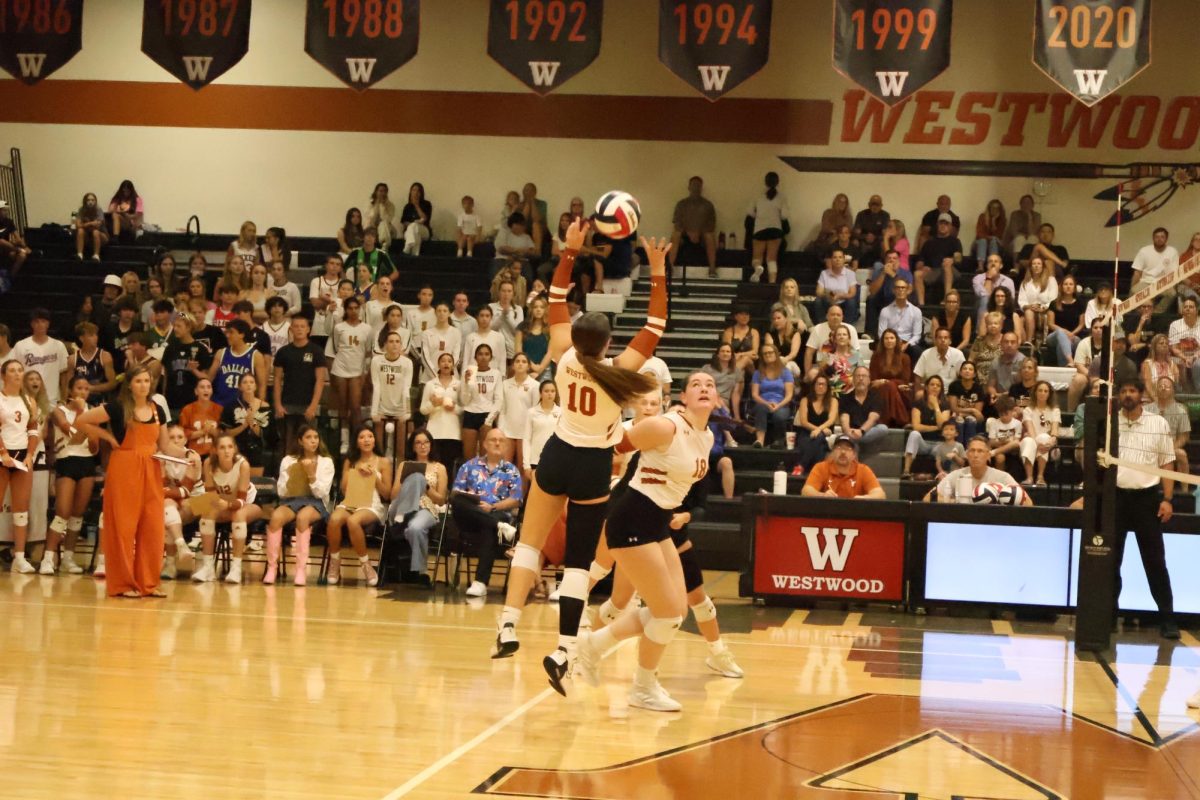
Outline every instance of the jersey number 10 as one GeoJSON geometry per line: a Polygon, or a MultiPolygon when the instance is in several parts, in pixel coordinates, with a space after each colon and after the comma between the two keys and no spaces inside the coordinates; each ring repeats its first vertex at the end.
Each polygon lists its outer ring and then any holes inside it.
{"type": "Polygon", "coordinates": [[[593,416],[596,412],[596,390],[589,386],[578,387],[576,383],[568,383],[568,398],[567,407],[570,412],[577,413],[587,416],[593,416]]]}

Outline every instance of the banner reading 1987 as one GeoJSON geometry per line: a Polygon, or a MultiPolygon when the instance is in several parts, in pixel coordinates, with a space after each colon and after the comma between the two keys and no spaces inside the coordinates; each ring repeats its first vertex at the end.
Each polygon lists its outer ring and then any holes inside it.
{"type": "Polygon", "coordinates": [[[659,31],[659,59],[675,74],[711,100],[716,100],[761,70],[768,61],[772,10],[772,0],[660,0],[659,31]]]}
{"type": "MultiPolygon", "coordinates": [[[[1058,85],[1087,106],[1091,106],[1118,89],[1150,64],[1150,27],[1151,0],[1036,0],[1033,42],[1034,64],[1058,85]]],[[[1193,73],[1195,67],[1183,67],[1193,73]]]]}
{"type": "Polygon", "coordinates": [[[420,0],[308,0],[305,35],[305,52],[347,85],[358,90],[365,90],[386,77],[416,56],[419,42],[420,0]]]}
{"type": "Polygon", "coordinates": [[[40,2],[6,2],[0,0],[0,67],[22,82],[32,85],[48,76],[71,60],[81,50],[82,0],[44,0],[40,2]]]}
{"type": "Polygon", "coordinates": [[[895,105],[919,90],[943,72],[949,65],[953,0],[834,0],[833,58],[834,68],[887,105],[895,105]]]}
{"type": "Polygon", "coordinates": [[[603,0],[491,0],[488,27],[488,54],[507,71],[535,92],[544,95],[556,89],[591,64],[600,51],[603,14],[603,0]]]}
{"type": "Polygon", "coordinates": [[[248,52],[251,0],[144,0],[142,43],[142,51],[156,63],[194,89],[203,88],[237,64],[248,52]]]}

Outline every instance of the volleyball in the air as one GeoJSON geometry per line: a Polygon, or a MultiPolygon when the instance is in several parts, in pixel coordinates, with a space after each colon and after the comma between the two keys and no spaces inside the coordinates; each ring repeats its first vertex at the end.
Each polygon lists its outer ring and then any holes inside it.
{"type": "Polygon", "coordinates": [[[1001,502],[1001,496],[1006,488],[1002,483],[982,483],[974,489],[973,498],[973,502],[984,504],[997,504],[1001,502]]]}
{"type": "Polygon", "coordinates": [[[637,230],[640,218],[640,207],[636,198],[624,191],[614,190],[605,193],[597,202],[592,222],[595,229],[605,236],[614,239],[621,239],[629,237],[637,230]]]}

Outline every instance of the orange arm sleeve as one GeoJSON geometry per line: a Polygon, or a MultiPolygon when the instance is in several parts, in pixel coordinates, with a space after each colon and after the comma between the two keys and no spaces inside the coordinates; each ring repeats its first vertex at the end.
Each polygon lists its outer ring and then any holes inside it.
{"type": "Polygon", "coordinates": [[[578,251],[565,249],[562,253],[552,278],[551,286],[549,290],[549,305],[547,315],[547,320],[550,325],[562,323],[570,323],[570,315],[566,307],[566,299],[570,284],[575,261],[578,251]]]}
{"type": "Polygon", "coordinates": [[[645,326],[638,332],[630,343],[629,347],[647,358],[652,356],[661,337],[665,331],[667,312],[667,296],[666,281],[665,277],[651,277],[651,290],[648,305],[647,320],[645,326]]]}

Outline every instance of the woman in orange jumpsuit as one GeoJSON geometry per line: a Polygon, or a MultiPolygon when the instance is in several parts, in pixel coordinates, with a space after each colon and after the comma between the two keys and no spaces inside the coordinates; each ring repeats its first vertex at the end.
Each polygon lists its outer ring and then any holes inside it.
{"type": "Polygon", "coordinates": [[[78,406],[75,426],[86,433],[108,439],[113,447],[107,469],[103,500],[102,548],[107,560],[106,587],[109,596],[132,597],[164,597],[159,587],[164,548],[164,493],[160,463],[152,457],[159,451],[175,457],[183,457],[183,450],[168,442],[164,413],[151,399],[152,377],[146,367],[137,367],[126,374],[119,400],[88,410],[78,406]],[[98,427],[105,422],[110,423],[111,433],[98,427]]]}

